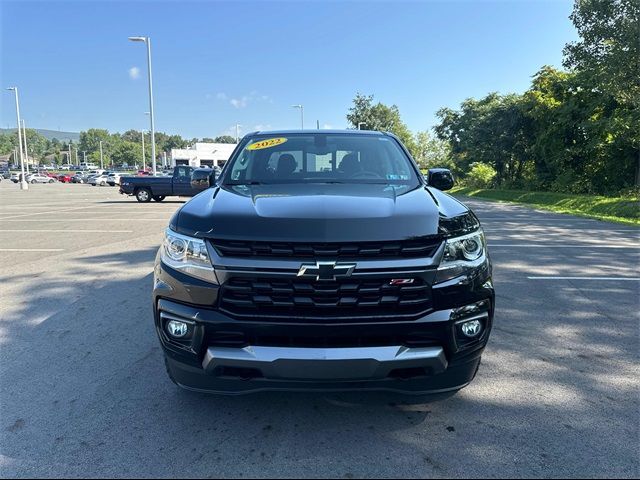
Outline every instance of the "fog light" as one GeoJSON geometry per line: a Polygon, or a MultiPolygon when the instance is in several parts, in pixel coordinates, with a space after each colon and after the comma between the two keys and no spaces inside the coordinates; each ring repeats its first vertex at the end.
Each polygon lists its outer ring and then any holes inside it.
{"type": "Polygon", "coordinates": [[[462,333],[466,336],[471,338],[475,337],[479,335],[482,329],[482,323],[478,320],[472,320],[462,324],[461,327],[462,333]]]}
{"type": "Polygon", "coordinates": [[[183,337],[187,334],[188,330],[188,325],[183,322],[172,320],[167,323],[166,328],[168,332],[172,337],[179,338],[183,337]]]}

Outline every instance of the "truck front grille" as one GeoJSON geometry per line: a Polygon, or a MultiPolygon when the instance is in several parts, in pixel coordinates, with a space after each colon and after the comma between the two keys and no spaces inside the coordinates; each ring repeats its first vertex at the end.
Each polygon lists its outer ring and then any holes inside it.
{"type": "Polygon", "coordinates": [[[241,278],[231,278],[223,285],[220,300],[220,308],[228,314],[248,319],[252,317],[259,319],[272,318],[284,321],[312,320],[325,321],[341,320],[356,321],[366,321],[377,319],[388,321],[401,320],[421,315],[431,310],[431,296],[430,287],[420,278],[415,278],[413,284],[397,285],[390,285],[390,279],[358,279],[351,277],[347,279],[332,281],[317,281],[301,278],[284,279],[262,278],[249,279],[241,278]]]}
{"type": "Polygon", "coordinates": [[[443,240],[438,235],[419,239],[387,242],[333,243],[261,242],[224,240],[214,239],[212,243],[214,247],[221,256],[238,257],[257,257],[312,258],[351,259],[376,257],[377,258],[407,258],[432,257],[443,240]]]}

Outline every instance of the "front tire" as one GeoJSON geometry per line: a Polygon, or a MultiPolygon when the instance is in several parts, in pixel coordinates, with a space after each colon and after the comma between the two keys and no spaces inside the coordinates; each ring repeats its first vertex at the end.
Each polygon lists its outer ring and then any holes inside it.
{"type": "Polygon", "coordinates": [[[54,183],[54,180],[52,179],[47,182],[49,183],[54,183]]]}
{"type": "Polygon", "coordinates": [[[152,197],[151,194],[150,190],[147,188],[140,188],[136,193],[136,198],[138,202],[142,203],[146,203],[150,202],[152,197]]]}
{"type": "Polygon", "coordinates": [[[38,183],[35,181],[37,180],[33,180],[29,183],[34,184],[38,183]]]}
{"type": "Polygon", "coordinates": [[[153,200],[157,202],[161,202],[167,197],[165,196],[153,196],[153,200]]]}

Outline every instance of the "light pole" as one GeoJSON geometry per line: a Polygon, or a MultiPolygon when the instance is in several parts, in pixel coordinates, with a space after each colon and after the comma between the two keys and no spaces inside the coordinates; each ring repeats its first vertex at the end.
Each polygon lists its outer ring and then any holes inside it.
{"type": "MultiPolygon", "coordinates": [[[[68,148],[68,162],[70,165],[73,160],[72,161],[71,146],[71,141],[69,141],[68,148]]],[[[78,164],[76,167],[79,168],[78,164]]]]}
{"type": "Polygon", "coordinates": [[[143,170],[146,171],[146,160],[145,151],[144,134],[144,130],[141,131],[142,145],[142,152],[143,166],[143,170]]]}
{"type": "Polygon", "coordinates": [[[303,105],[299,104],[301,105],[292,105],[292,108],[299,108],[301,113],[301,129],[304,129],[304,115],[303,111],[304,109],[303,105]]]}
{"type": "Polygon", "coordinates": [[[129,40],[136,42],[144,42],[147,47],[148,73],[149,95],[151,136],[151,149],[152,163],[153,175],[156,175],[155,141],[155,128],[154,123],[153,102],[152,79],[151,50],[151,42],[150,37],[143,37],[140,36],[136,37],[129,37],[129,40]]]}
{"type": "Polygon", "coordinates": [[[20,119],[19,104],[18,87],[10,87],[6,89],[14,91],[15,95],[16,110],[17,122],[18,138],[20,159],[21,169],[21,177],[20,188],[23,190],[28,190],[28,185],[25,178],[24,161],[22,146],[22,142],[21,125],[20,119]]]}
{"type": "Polygon", "coordinates": [[[103,146],[103,141],[99,141],[100,160],[101,168],[102,169],[104,168],[103,159],[103,151],[102,144],[103,146]]]}
{"type": "Polygon", "coordinates": [[[237,123],[236,124],[236,144],[240,143],[239,142],[239,127],[243,126],[237,123]]]}
{"type": "Polygon", "coordinates": [[[85,165],[87,164],[86,159],[86,151],[83,151],[83,161],[85,165]]]}
{"type": "Polygon", "coordinates": [[[26,130],[25,121],[23,118],[22,120],[23,140],[24,144],[25,164],[26,173],[28,176],[30,172],[29,167],[29,157],[27,145],[28,145],[27,140],[27,135],[26,130]]]}
{"type": "Polygon", "coordinates": [[[366,125],[366,122],[358,122],[358,130],[361,130],[361,125],[366,125]]]}

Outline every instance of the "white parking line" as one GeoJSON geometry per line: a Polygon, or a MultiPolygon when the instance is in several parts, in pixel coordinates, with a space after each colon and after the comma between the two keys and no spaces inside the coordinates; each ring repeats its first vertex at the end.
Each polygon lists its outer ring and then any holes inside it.
{"type": "Polygon", "coordinates": [[[64,251],[64,249],[8,249],[0,248],[0,252],[55,252],[64,251]]]}
{"type": "Polygon", "coordinates": [[[58,233],[134,233],[130,230],[92,230],[74,229],[76,230],[68,229],[67,230],[61,229],[54,230],[48,229],[2,229],[0,232],[35,232],[58,233]]]}
{"type": "Polygon", "coordinates": [[[531,280],[586,280],[609,281],[640,281],[640,277],[582,277],[574,276],[576,277],[560,276],[539,276],[541,277],[533,276],[526,277],[531,280]]]}

